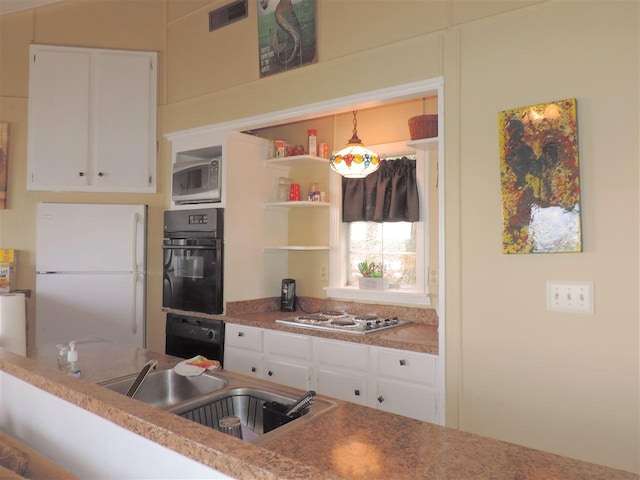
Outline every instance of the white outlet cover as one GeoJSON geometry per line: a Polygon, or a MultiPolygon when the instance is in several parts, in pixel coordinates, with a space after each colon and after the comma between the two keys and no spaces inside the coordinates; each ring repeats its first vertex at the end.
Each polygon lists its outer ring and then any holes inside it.
{"type": "Polygon", "coordinates": [[[593,291],[593,282],[547,281],[547,310],[552,311],[557,311],[569,313],[585,313],[594,314],[593,291]]]}

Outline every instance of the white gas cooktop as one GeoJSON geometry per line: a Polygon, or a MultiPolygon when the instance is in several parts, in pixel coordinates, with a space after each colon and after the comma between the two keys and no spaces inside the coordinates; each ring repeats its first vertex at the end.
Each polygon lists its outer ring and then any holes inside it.
{"type": "Polygon", "coordinates": [[[300,328],[354,334],[364,334],[371,333],[412,323],[411,321],[398,319],[397,317],[389,318],[383,318],[376,315],[352,315],[344,312],[330,311],[324,311],[309,314],[305,313],[298,316],[289,318],[277,319],[276,323],[300,328]]]}

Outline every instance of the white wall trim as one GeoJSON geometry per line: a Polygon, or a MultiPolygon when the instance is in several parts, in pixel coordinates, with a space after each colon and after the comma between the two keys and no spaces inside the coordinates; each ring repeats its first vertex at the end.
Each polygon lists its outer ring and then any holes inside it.
{"type": "Polygon", "coordinates": [[[279,124],[284,122],[299,121],[316,117],[320,114],[324,116],[338,114],[351,111],[355,108],[359,110],[410,99],[419,98],[430,94],[437,95],[439,89],[444,83],[443,76],[430,79],[361,93],[348,96],[305,105],[236,120],[203,126],[165,134],[165,138],[172,141],[188,135],[207,133],[208,134],[229,130],[242,130],[262,128],[279,124]]]}

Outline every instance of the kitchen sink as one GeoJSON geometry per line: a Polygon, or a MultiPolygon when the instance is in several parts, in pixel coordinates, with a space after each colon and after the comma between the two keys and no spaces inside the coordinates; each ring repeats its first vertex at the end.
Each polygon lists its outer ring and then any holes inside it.
{"type": "Polygon", "coordinates": [[[239,417],[241,423],[243,440],[258,444],[263,444],[274,437],[312,420],[319,415],[337,406],[335,402],[315,397],[313,403],[298,416],[291,418],[284,415],[288,407],[295,403],[299,397],[294,394],[260,388],[239,387],[227,389],[206,396],[200,399],[170,410],[172,412],[190,420],[220,431],[219,423],[220,419],[229,416],[239,417]]]}
{"type": "MultiPolygon", "coordinates": [[[[240,418],[243,440],[259,445],[264,444],[277,436],[290,431],[337,407],[336,403],[328,399],[315,397],[313,403],[298,416],[291,418],[285,416],[284,412],[299,399],[304,392],[270,383],[238,376],[228,372],[206,372],[201,375],[188,377],[179,375],[171,369],[151,371],[144,380],[133,398],[200,424],[219,431],[219,420],[231,416],[240,418]]],[[[137,375],[131,375],[99,383],[99,385],[121,394],[125,395],[133,383],[137,375]]]]}
{"type": "MultiPolygon", "coordinates": [[[[135,394],[134,398],[158,408],[166,410],[192,399],[201,397],[224,388],[228,384],[225,379],[210,373],[205,373],[201,375],[188,377],[177,374],[171,369],[150,372],[144,380],[135,394]]],[[[100,383],[101,386],[125,395],[133,383],[137,375],[132,375],[100,383]]]]}

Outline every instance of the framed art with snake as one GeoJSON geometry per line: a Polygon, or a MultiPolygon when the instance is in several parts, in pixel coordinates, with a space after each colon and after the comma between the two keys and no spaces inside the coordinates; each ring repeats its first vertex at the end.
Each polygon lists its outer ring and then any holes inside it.
{"type": "Polygon", "coordinates": [[[317,62],[316,49],[315,0],[258,0],[258,29],[260,68],[260,78],[317,62]]]}

